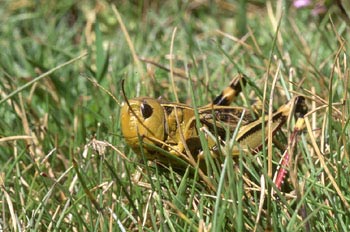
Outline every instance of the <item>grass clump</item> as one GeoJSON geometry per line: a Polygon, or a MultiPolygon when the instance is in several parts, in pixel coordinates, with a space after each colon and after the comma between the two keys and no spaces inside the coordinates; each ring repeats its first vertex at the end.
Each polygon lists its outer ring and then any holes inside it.
{"type": "MultiPolygon", "coordinates": [[[[287,4],[258,1],[223,2],[161,1],[144,1],[140,4],[122,0],[115,6],[105,1],[91,2],[81,5],[66,1],[37,4],[33,1],[17,3],[9,1],[1,9],[0,43],[2,51],[0,57],[0,164],[1,207],[0,230],[6,230],[143,231],[244,231],[271,229],[275,231],[346,231],[350,229],[349,204],[349,122],[349,26],[343,18],[338,17],[339,7],[331,4],[327,15],[313,17],[308,9],[298,10],[287,4]],[[125,90],[128,97],[146,96],[156,98],[160,96],[172,101],[176,100],[176,92],[180,102],[198,106],[206,104],[227,85],[233,76],[239,72],[245,74],[250,80],[238,105],[247,106],[252,98],[258,97],[267,105],[271,97],[274,110],[296,94],[306,96],[309,107],[305,131],[299,138],[289,176],[281,192],[277,191],[278,199],[269,195],[273,183],[268,174],[268,147],[254,156],[242,154],[238,160],[227,159],[225,173],[219,170],[210,178],[216,192],[209,188],[199,177],[188,170],[181,174],[174,172],[171,167],[166,171],[155,164],[142,162],[125,143],[120,132],[121,79],[125,79],[125,90]],[[174,71],[173,80],[169,71],[153,64],[158,64],[174,71]],[[87,55],[63,66],[59,66],[86,53],[87,55]],[[276,88],[272,87],[273,78],[277,78],[276,88]]],[[[283,128],[274,138],[285,148],[287,144],[292,124],[283,128]]],[[[274,163],[278,162],[282,152],[276,145],[271,148],[274,163]]]]}

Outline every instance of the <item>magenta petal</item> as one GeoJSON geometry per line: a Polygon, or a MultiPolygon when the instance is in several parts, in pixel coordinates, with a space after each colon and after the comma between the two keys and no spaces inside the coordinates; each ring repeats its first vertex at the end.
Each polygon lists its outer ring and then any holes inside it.
{"type": "Polygon", "coordinates": [[[326,6],[322,5],[316,5],[312,11],[312,15],[315,16],[323,14],[327,12],[327,10],[326,6]]]}
{"type": "Polygon", "coordinates": [[[311,5],[311,0],[294,0],[293,3],[294,7],[299,8],[307,7],[307,6],[311,5]]]}

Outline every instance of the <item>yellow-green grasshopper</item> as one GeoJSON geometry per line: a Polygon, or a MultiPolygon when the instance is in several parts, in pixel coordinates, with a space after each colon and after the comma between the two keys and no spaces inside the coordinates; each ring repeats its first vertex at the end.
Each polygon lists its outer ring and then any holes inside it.
{"type": "MultiPolygon", "coordinates": [[[[138,155],[144,154],[148,160],[154,160],[159,163],[166,165],[171,165],[175,169],[182,169],[189,165],[193,166],[197,163],[201,161],[202,144],[199,138],[199,130],[204,128],[213,134],[216,132],[219,139],[214,139],[208,135],[206,136],[209,149],[214,153],[218,146],[218,140],[225,141],[226,131],[232,132],[236,129],[237,123],[241,120],[241,126],[238,131],[236,138],[237,145],[232,149],[232,155],[238,155],[241,149],[246,150],[254,150],[258,148],[262,145],[263,136],[267,139],[268,128],[262,129],[264,122],[267,126],[268,118],[267,114],[254,120],[252,115],[243,107],[229,106],[234,99],[239,94],[246,83],[244,75],[240,75],[233,79],[230,84],[212,103],[198,108],[199,121],[203,125],[198,129],[196,122],[195,111],[191,106],[184,104],[167,102],[162,100],[147,97],[143,97],[128,99],[123,103],[121,110],[121,129],[126,142],[138,155]],[[243,111],[245,115],[241,118],[243,111]]],[[[295,105],[296,112],[307,110],[304,98],[299,96],[291,100],[273,113],[271,128],[273,134],[286,122],[295,105]]]]}

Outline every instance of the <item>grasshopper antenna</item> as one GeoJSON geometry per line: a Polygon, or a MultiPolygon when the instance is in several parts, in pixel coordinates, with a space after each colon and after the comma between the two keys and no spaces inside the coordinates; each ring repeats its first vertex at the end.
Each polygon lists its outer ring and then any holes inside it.
{"type": "Polygon", "coordinates": [[[131,112],[136,118],[141,125],[143,125],[150,134],[154,135],[154,133],[145,125],[144,124],[137,114],[135,112],[131,106],[126,95],[124,86],[125,80],[124,78],[123,80],[122,78],[121,83],[122,94],[125,102],[129,108],[129,109],[131,112]]]}
{"type": "MultiPolygon", "coordinates": [[[[131,109],[131,107],[125,92],[124,83],[125,83],[125,79],[122,79],[121,82],[121,88],[123,97],[126,104],[128,105],[129,109],[131,109]]],[[[132,109],[133,114],[137,117],[137,116],[132,109]]]]}

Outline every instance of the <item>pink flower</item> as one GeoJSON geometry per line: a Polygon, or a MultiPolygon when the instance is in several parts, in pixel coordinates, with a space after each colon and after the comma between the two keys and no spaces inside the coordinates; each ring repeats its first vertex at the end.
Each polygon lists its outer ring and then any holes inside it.
{"type": "Polygon", "coordinates": [[[327,8],[325,4],[325,1],[327,0],[293,0],[293,6],[298,9],[308,7],[311,11],[311,13],[313,16],[322,15],[326,13],[328,9],[327,8]]]}
{"type": "Polygon", "coordinates": [[[311,5],[312,1],[311,3],[311,0],[294,0],[293,3],[294,7],[299,8],[307,7],[307,6],[311,5]]]}
{"type": "Polygon", "coordinates": [[[312,13],[312,15],[316,16],[319,15],[323,14],[327,12],[327,10],[326,6],[319,4],[315,4],[317,5],[313,8],[312,13]]]}

